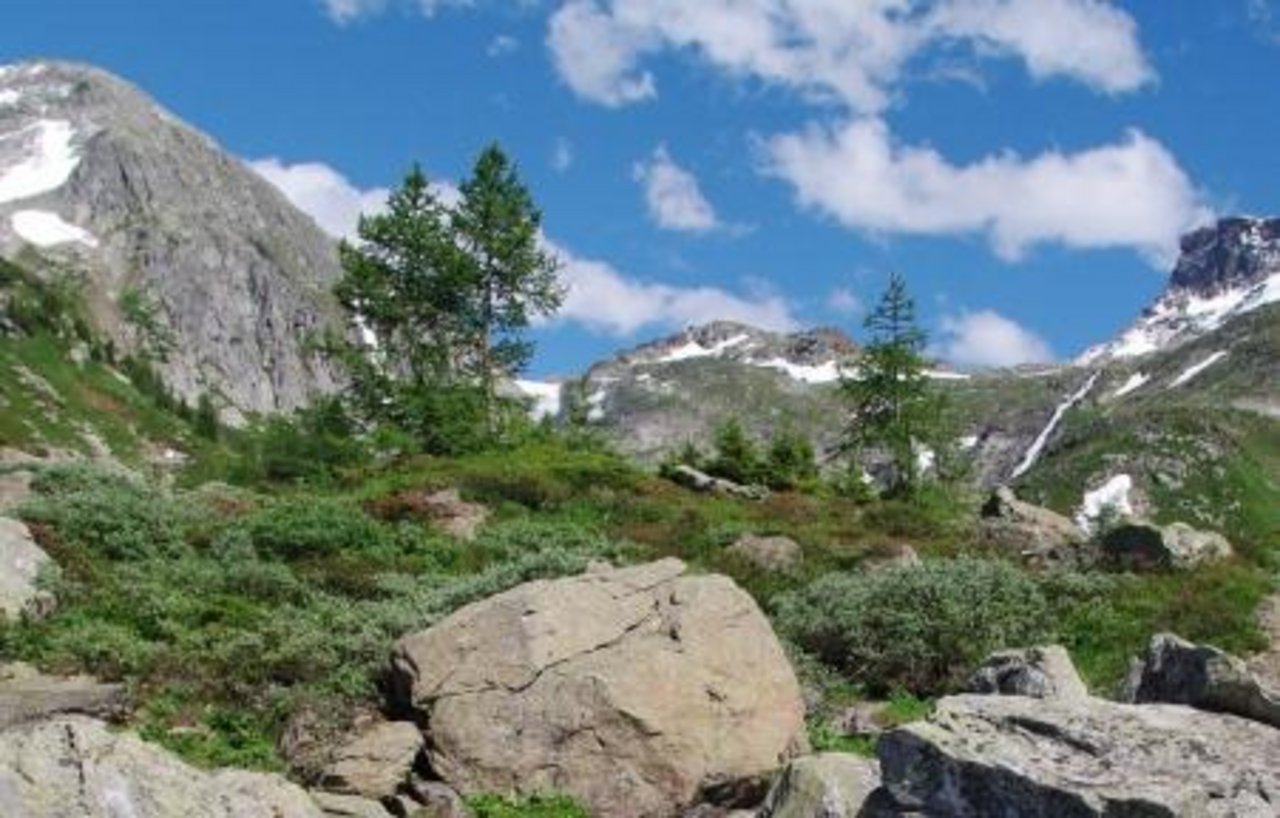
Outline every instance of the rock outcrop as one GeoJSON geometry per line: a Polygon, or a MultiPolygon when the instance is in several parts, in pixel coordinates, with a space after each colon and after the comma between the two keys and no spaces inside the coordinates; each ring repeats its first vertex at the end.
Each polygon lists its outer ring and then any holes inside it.
{"type": "Polygon", "coordinates": [[[1144,657],[1135,663],[1125,683],[1120,699],[1128,702],[1185,704],[1201,709],[1233,714],[1280,728],[1280,690],[1267,685],[1252,674],[1243,660],[1210,646],[1196,645],[1171,634],[1160,634],[1153,637],[1144,657]]]}
{"type": "Polygon", "coordinates": [[[85,296],[98,328],[124,353],[151,345],[168,347],[160,371],[170,388],[192,405],[205,392],[226,397],[229,412],[289,410],[305,403],[313,393],[334,389],[333,373],[307,353],[307,336],[335,323],[336,307],[328,293],[340,271],[334,242],[267,181],[123,80],[89,66],[39,61],[0,70],[0,90],[11,99],[0,119],[0,179],[15,168],[29,168],[24,179],[41,183],[0,189],[0,254],[10,258],[33,249],[56,263],[72,263],[87,275],[85,296]]]}
{"type": "Polygon", "coordinates": [[[844,753],[823,753],[793,760],[780,774],[771,789],[763,806],[757,814],[759,818],[856,818],[862,815],[867,801],[880,785],[880,776],[877,763],[870,759],[844,753]]]}
{"type": "Polygon", "coordinates": [[[42,604],[40,591],[37,586],[37,579],[42,572],[54,566],[48,554],[36,544],[27,526],[16,520],[0,517],[0,614],[11,620],[18,620],[24,615],[37,613],[42,604]]]}
{"type": "Polygon", "coordinates": [[[1274,817],[1280,798],[1280,730],[1232,716],[1209,713],[1177,705],[1126,705],[1093,698],[1071,699],[965,695],[941,699],[933,716],[885,734],[878,748],[885,787],[897,807],[897,814],[977,817],[1068,818],[1135,816],[1274,817]]]}
{"type": "Polygon", "coordinates": [[[322,818],[321,810],[304,791],[279,776],[237,771],[203,772],[187,765],[162,749],[146,743],[133,734],[110,731],[104,723],[87,717],[66,716],[10,727],[0,732],[0,815],[28,818],[280,818],[322,818]]]}
{"type": "Polygon", "coordinates": [[[669,559],[649,564],[527,584],[463,608],[430,629],[401,639],[392,656],[392,680],[398,701],[426,727],[430,769],[462,793],[563,791],[577,798],[597,816],[669,816],[708,789],[771,772],[805,746],[804,707],[798,682],[768,623],[750,596],[722,576],[687,576],[682,562],[669,559]]]}
{"type": "Polygon", "coordinates": [[[981,510],[980,536],[986,542],[1038,566],[1058,566],[1073,567],[1089,561],[1084,545],[1084,537],[1072,520],[1051,510],[1022,501],[1008,488],[1002,486],[995,490],[981,510]]]}
{"type": "Polygon", "coordinates": [[[1088,690],[1065,649],[1057,645],[1001,651],[993,654],[970,677],[967,687],[971,693],[1027,696],[1037,698],[1061,697],[1080,698],[1088,695],[1088,690]]]}
{"type": "Polygon", "coordinates": [[[0,729],[45,718],[57,714],[77,714],[109,719],[121,716],[128,708],[127,694],[124,685],[103,683],[86,676],[54,676],[46,675],[23,663],[0,664],[0,729]]]}
{"type": "Polygon", "coordinates": [[[1221,535],[1215,532],[1200,531],[1181,522],[1162,526],[1147,522],[1134,521],[1122,524],[1107,531],[1102,537],[1102,547],[1107,560],[1122,568],[1134,570],[1146,570],[1164,568],[1184,570],[1226,559],[1233,554],[1230,543],[1221,535]]]}

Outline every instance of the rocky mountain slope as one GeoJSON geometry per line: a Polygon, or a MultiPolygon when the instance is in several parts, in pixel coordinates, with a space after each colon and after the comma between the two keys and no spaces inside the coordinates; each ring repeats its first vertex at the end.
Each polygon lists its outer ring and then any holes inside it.
{"type": "Polygon", "coordinates": [[[0,68],[0,254],[48,276],[70,269],[85,274],[84,289],[96,325],[125,353],[149,344],[168,348],[159,369],[172,391],[191,403],[206,391],[219,399],[228,413],[290,409],[303,404],[314,391],[332,388],[332,373],[306,355],[306,336],[330,320],[329,286],[339,271],[333,242],[276,190],[202,134],[183,123],[126,82],[91,67],[39,61],[0,68]]]}

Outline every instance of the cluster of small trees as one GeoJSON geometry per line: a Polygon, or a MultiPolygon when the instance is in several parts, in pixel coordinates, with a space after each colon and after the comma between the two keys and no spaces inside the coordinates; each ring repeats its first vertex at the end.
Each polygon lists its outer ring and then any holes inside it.
{"type": "Polygon", "coordinates": [[[818,468],[813,445],[808,438],[789,427],[784,427],[772,435],[766,444],[750,437],[738,418],[729,418],[715,433],[713,453],[706,455],[691,441],[663,466],[665,470],[678,465],[687,465],[712,475],[745,485],[765,485],[776,490],[792,490],[812,484],[818,477],[818,468]]]}
{"type": "Polygon", "coordinates": [[[565,294],[557,278],[558,260],[546,250],[540,236],[541,215],[513,164],[496,145],[482,151],[469,177],[460,185],[456,199],[440,194],[416,165],[389,198],[387,212],[360,218],[357,242],[341,244],[343,275],[334,291],[351,320],[352,334],[328,336],[324,347],[345,368],[350,384],[345,403],[356,419],[366,426],[388,426],[406,433],[422,451],[446,454],[476,449],[502,437],[524,407],[500,394],[500,381],[517,373],[528,363],[534,347],[522,335],[533,317],[556,312],[565,294]]]}

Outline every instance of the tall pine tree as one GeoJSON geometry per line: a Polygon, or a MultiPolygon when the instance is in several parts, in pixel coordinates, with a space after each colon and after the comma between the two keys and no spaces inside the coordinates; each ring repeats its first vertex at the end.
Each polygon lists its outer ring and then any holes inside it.
{"type": "Polygon", "coordinates": [[[895,468],[897,489],[911,493],[920,483],[919,451],[936,436],[943,407],[941,398],[926,375],[927,362],[924,356],[926,336],[916,323],[914,302],[908,293],[905,278],[894,272],[878,304],[864,322],[870,336],[855,369],[843,377],[841,389],[850,406],[850,420],[845,433],[845,446],[851,450],[882,449],[890,456],[895,468]]]}

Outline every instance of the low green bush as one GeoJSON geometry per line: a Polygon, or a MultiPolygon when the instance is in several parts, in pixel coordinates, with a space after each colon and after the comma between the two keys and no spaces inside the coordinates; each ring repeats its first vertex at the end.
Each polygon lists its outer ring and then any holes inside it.
{"type": "Polygon", "coordinates": [[[781,595],[776,601],[776,622],[784,636],[876,695],[899,689],[926,695],[952,690],[978,662],[995,649],[1041,642],[1051,634],[1050,606],[1034,579],[1013,566],[999,561],[961,559],[931,561],[918,568],[893,569],[870,573],[834,573],[821,577],[802,589],[781,595]]]}
{"type": "Polygon", "coordinates": [[[589,818],[590,813],[570,797],[557,794],[542,794],[516,798],[499,795],[488,794],[469,797],[466,803],[477,818],[589,818]]]}
{"type": "Polygon", "coordinates": [[[54,529],[61,547],[84,549],[90,554],[113,560],[134,560],[176,555],[185,548],[184,527],[188,519],[180,504],[164,493],[125,476],[82,466],[51,468],[42,472],[33,483],[38,497],[20,507],[18,513],[25,521],[54,529]]]}
{"type": "Polygon", "coordinates": [[[215,540],[215,547],[225,551],[233,551],[248,544],[261,556],[291,560],[363,553],[386,554],[396,549],[395,529],[371,518],[355,506],[327,498],[299,495],[278,500],[238,520],[215,540]]]}

